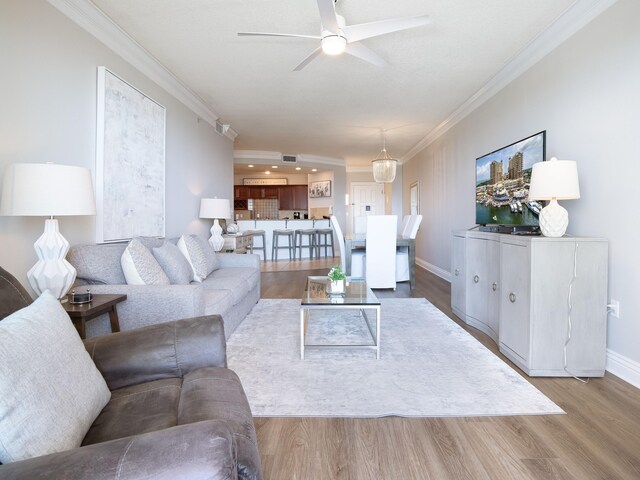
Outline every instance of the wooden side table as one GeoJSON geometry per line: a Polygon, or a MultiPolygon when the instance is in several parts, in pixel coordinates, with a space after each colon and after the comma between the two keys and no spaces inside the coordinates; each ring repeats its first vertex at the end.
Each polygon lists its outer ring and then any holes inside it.
{"type": "Polygon", "coordinates": [[[128,297],[124,294],[93,294],[91,302],[82,304],[72,304],[67,302],[61,304],[70,317],[79,334],[82,339],[86,339],[85,322],[108,312],[110,320],[112,332],[119,332],[120,330],[118,317],[116,307],[117,304],[123,301],[128,297]]]}

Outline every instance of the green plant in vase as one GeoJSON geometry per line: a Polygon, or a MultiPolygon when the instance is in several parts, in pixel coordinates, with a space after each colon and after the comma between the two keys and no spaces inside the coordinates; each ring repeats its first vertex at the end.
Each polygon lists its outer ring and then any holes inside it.
{"type": "Polygon", "coordinates": [[[328,279],[331,281],[328,285],[328,293],[333,294],[343,294],[345,291],[345,282],[346,276],[342,270],[340,265],[336,265],[331,268],[328,274],[328,279]]]}

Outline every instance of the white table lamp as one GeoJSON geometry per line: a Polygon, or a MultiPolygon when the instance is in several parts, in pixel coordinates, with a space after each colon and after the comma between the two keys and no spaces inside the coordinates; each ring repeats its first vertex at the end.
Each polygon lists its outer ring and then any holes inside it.
{"type": "Polygon", "coordinates": [[[0,215],[13,216],[42,216],[49,217],[45,222],[44,234],[33,244],[39,260],[27,273],[29,284],[38,295],[47,289],[58,298],[62,298],[67,292],[76,278],[76,270],[65,258],[69,248],[69,243],[60,233],[56,216],[95,215],[96,211],[91,171],[83,167],[50,164],[39,164],[24,163],[9,165],[5,171],[0,203],[0,215]]]}
{"type": "Polygon", "coordinates": [[[219,223],[218,219],[229,219],[231,216],[230,203],[228,199],[208,198],[201,199],[199,218],[215,220],[211,229],[211,238],[208,240],[216,252],[220,251],[224,244],[224,239],[222,236],[222,229],[219,223]]]}
{"type": "Polygon", "coordinates": [[[550,161],[537,163],[533,165],[529,192],[528,196],[530,200],[550,200],[549,204],[541,210],[539,217],[540,228],[543,234],[548,237],[561,237],[565,234],[568,224],[568,211],[558,204],[558,200],[576,199],[580,198],[580,193],[576,161],[560,160],[554,157],[550,161]]]}

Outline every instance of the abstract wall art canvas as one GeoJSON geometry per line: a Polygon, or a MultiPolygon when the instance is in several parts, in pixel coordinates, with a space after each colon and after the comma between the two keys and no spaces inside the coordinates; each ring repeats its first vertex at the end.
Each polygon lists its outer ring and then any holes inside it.
{"type": "Polygon", "coordinates": [[[163,237],[165,233],[165,108],[161,105],[104,67],[98,67],[96,185],[97,216],[96,221],[96,243],[121,241],[137,236],[163,237]]]}

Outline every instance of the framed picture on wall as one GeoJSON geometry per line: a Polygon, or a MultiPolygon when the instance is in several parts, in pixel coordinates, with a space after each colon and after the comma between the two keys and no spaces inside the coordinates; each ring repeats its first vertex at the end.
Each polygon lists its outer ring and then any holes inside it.
{"type": "Polygon", "coordinates": [[[419,182],[415,182],[410,185],[410,215],[416,215],[420,213],[419,202],[419,182]]]}
{"type": "Polygon", "coordinates": [[[309,185],[309,198],[318,198],[331,197],[331,183],[330,179],[325,181],[311,182],[309,185]]]}
{"type": "Polygon", "coordinates": [[[120,241],[138,236],[164,237],[165,230],[165,108],[154,100],[103,66],[98,68],[96,187],[97,216],[96,221],[96,243],[120,241]]]}

